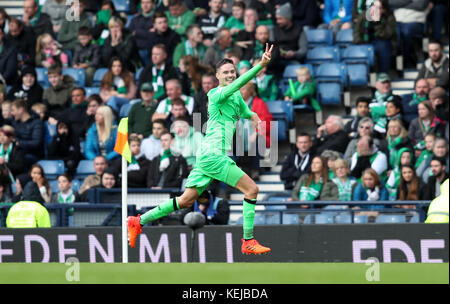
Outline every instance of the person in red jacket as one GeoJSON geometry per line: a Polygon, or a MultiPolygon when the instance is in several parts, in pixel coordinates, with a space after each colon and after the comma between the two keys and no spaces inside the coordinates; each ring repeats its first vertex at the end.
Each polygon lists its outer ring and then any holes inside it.
{"type": "Polygon", "coordinates": [[[261,120],[262,121],[260,134],[245,121],[240,121],[239,125],[241,129],[236,131],[236,154],[237,158],[244,170],[249,166],[248,170],[252,179],[258,179],[260,172],[260,159],[264,157],[266,149],[270,148],[270,123],[273,119],[273,115],[269,111],[267,104],[256,94],[256,87],[253,82],[249,82],[240,89],[242,97],[253,113],[256,113],[261,120]],[[265,145],[259,144],[260,141],[265,142],[265,145]],[[238,158],[243,155],[245,157],[238,158]]]}

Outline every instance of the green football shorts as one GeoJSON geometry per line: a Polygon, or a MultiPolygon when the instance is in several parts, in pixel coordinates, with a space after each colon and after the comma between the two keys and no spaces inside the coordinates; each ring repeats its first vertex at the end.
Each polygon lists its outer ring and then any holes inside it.
{"type": "Polygon", "coordinates": [[[185,187],[188,188],[196,188],[199,195],[206,189],[213,180],[216,179],[225,183],[232,187],[236,186],[237,182],[241,179],[245,172],[240,169],[232,159],[225,155],[203,155],[197,159],[195,168],[189,174],[185,187]]]}

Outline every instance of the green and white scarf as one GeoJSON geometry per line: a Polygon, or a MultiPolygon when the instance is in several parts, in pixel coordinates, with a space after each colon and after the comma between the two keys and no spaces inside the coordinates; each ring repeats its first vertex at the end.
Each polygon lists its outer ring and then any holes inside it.
{"type": "Polygon", "coordinates": [[[0,144],[0,157],[3,157],[7,163],[9,162],[9,158],[11,153],[13,144],[11,142],[5,152],[5,149],[3,145],[4,144],[0,144]]]}
{"type": "Polygon", "coordinates": [[[113,85],[117,92],[121,94],[126,94],[127,92],[126,84],[125,83],[123,79],[119,76],[115,76],[113,85]]]}
{"type": "Polygon", "coordinates": [[[338,177],[332,179],[332,180],[337,186],[339,191],[338,198],[341,201],[351,201],[352,199],[352,192],[353,186],[356,182],[355,180],[347,178],[347,179],[344,184],[338,177]]]}
{"type": "Polygon", "coordinates": [[[415,106],[419,104],[419,103],[423,101],[428,100],[428,96],[420,97],[415,93],[414,93],[411,101],[409,102],[409,106],[415,106]]]}
{"type": "Polygon", "coordinates": [[[317,199],[320,195],[323,185],[323,180],[321,177],[319,181],[317,184],[315,181],[312,181],[308,188],[304,183],[301,187],[299,194],[299,200],[302,201],[313,201],[317,199]]]}
{"type": "MultiPolygon", "coordinates": [[[[75,196],[72,189],[71,188],[68,192],[68,193],[65,194],[61,192],[58,193],[57,196],[58,203],[66,204],[69,203],[74,203],[75,201],[75,196]]],[[[74,209],[72,208],[68,208],[67,210],[70,216],[71,215],[72,215],[74,211],[74,209]]]]}
{"type": "Polygon", "coordinates": [[[399,136],[394,139],[393,140],[391,136],[388,136],[387,143],[388,141],[388,151],[390,151],[389,163],[393,169],[394,167],[395,169],[397,162],[398,164],[397,157],[399,157],[397,154],[397,149],[396,147],[401,143],[403,139],[399,136]]]}
{"type": "Polygon", "coordinates": [[[164,72],[165,67],[164,63],[161,68],[157,71],[156,66],[153,65],[152,70],[152,83],[154,91],[155,92],[154,99],[158,99],[159,98],[165,94],[164,82],[162,77],[164,72]]]}

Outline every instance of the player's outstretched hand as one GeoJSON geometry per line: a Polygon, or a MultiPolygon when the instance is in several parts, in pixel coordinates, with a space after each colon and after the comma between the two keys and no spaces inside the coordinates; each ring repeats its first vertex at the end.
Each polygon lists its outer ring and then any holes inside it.
{"type": "Polygon", "coordinates": [[[271,45],[269,49],[269,43],[266,43],[266,47],[265,51],[262,56],[261,63],[261,64],[263,67],[267,66],[271,59],[271,56],[273,48],[274,45],[271,45]]]}

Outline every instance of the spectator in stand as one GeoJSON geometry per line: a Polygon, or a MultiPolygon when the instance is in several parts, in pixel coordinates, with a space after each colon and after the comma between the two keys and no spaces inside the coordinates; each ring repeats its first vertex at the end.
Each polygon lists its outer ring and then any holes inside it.
{"type": "Polygon", "coordinates": [[[388,167],[388,159],[385,153],[379,151],[372,138],[367,135],[365,135],[358,139],[357,150],[352,156],[350,166],[351,171],[350,175],[354,177],[359,181],[365,169],[370,168],[374,169],[383,182],[387,179],[386,175],[388,167]]]}
{"type": "Polygon", "coordinates": [[[126,69],[134,73],[142,66],[137,46],[136,41],[133,35],[128,29],[124,28],[124,24],[121,19],[113,16],[108,22],[108,26],[110,34],[105,40],[101,50],[101,60],[104,66],[106,66],[110,63],[112,58],[118,57],[125,66],[126,64],[126,69]]]}
{"type": "Polygon", "coordinates": [[[180,117],[175,119],[171,126],[171,132],[174,136],[173,144],[171,148],[173,152],[178,153],[185,158],[190,171],[195,165],[196,159],[197,154],[199,150],[203,139],[203,135],[199,132],[195,131],[193,127],[191,127],[188,120],[184,117],[180,117]]]}
{"type": "Polygon", "coordinates": [[[289,1],[279,7],[276,11],[275,18],[276,16],[276,24],[273,31],[277,41],[277,45],[279,48],[281,60],[280,64],[285,65],[293,61],[303,61],[306,56],[307,50],[307,44],[306,35],[302,27],[296,25],[293,19],[292,7],[289,1]]]}
{"type": "Polygon", "coordinates": [[[157,119],[167,119],[171,111],[172,107],[172,101],[176,99],[180,99],[184,101],[189,115],[192,115],[194,103],[193,97],[182,94],[182,85],[178,79],[171,79],[166,82],[166,88],[167,98],[160,101],[157,108],[155,113],[153,115],[152,120],[154,121],[157,119]]]}
{"type": "MultiPolygon", "coordinates": [[[[240,51],[234,45],[232,37],[229,29],[225,28],[220,28],[214,33],[215,42],[213,45],[209,46],[203,58],[203,64],[208,65],[215,67],[216,63],[220,61],[221,59],[225,57],[225,53],[229,51],[233,50],[240,54],[240,51]]],[[[220,0],[210,0],[213,1],[222,1],[220,0]]],[[[204,38],[204,44],[206,45],[204,38]]]]}
{"type": "Polygon", "coordinates": [[[387,155],[387,144],[385,139],[373,138],[373,131],[374,123],[370,117],[364,117],[359,121],[358,126],[358,131],[357,136],[350,141],[344,154],[344,160],[351,164],[352,157],[357,150],[357,144],[359,139],[364,136],[368,136],[372,138],[374,145],[381,151],[387,155]]]}
{"type": "Polygon", "coordinates": [[[67,54],[62,50],[61,44],[52,38],[52,34],[45,33],[37,37],[36,48],[36,52],[35,63],[37,67],[43,67],[48,69],[53,65],[57,65],[63,68],[67,68],[69,64],[69,58],[67,54]]]}
{"type": "Polygon", "coordinates": [[[197,199],[193,206],[189,208],[183,209],[182,213],[182,217],[181,221],[184,222],[184,216],[191,212],[201,212],[205,217],[206,221],[205,225],[227,225],[229,220],[230,213],[230,209],[228,201],[219,197],[215,197],[210,190],[205,190],[197,199]]]}
{"type": "Polygon", "coordinates": [[[405,120],[409,123],[414,119],[417,118],[418,112],[417,106],[421,102],[429,99],[428,94],[430,90],[430,86],[424,78],[416,80],[415,85],[415,93],[402,95],[402,104],[403,112],[405,116],[405,120]]]}
{"type": "Polygon", "coordinates": [[[37,81],[36,69],[31,66],[25,66],[22,70],[20,80],[15,83],[9,91],[6,97],[9,100],[22,99],[27,102],[28,110],[30,110],[33,104],[42,102],[43,90],[37,81]]]}
{"type": "Polygon", "coordinates": [[[66,10],[68,9],[66,1],[62,0],[46,0],[40,11],[49,15],[51,23],[52,23],[53,27],[53,32],[56,34],[60,31],[63,21],[67,19],[66,16],[66,10]]]}
{"type": "MultiPolygon", "coordinates": [[[[321,200],[325,201],[334,200],[338,200],[339,191],[337,185],[328,177],[328,168],[325,160],[323,160],[320,156],[316,156],[312,159],[311,166],[311,173],[302,175],[296,183],[291,196],[288,200],[293,201],[307,201],[321,200]]],[[[302,208],[308,208],[308,205],[303,205],[302,208]]]]}
{"type": "Polygon", "coordinates": [[[113,112],[109,106],[102,106],[98,108],[95,117],[95,122],[88,131],[86,139],[85,150],[85,158],[93,161],[96,156],[101,155],[105,156],[108,162],[121,156],[113,150],[116,142],[117,130],[117,125],[114,119],[113,112]]]}
{"type": "MultiPolygon", "coordinates": [[[[11,121],[13,118],[11,114],[11,110],[12,102],[8,100],[6,100],[1,103],[2,112],[2,116],[0,119],[1,123],[0,124],[2,126],[7,124],[11,124],[11,121]]],[[[2,93],[0,88],[0,98],[2,93]]]]}
{"type": "Polygon", "coordinates": [[[325,150],[333,150],[342,153],[346,150],[349,139],[347,135],[343,129],[344,127],[343,122],[341,117],[336,115],[330,115],[326,120],[324,124],[318,127],[316,135],[314,138],[312,150],[319,155],[325,150]]]}
{"type": "Polygon", "coordinates": [[[258,16],[257,11],[253,8],[246,8],[244,14],[244,29],[238,32],[235,39],[235,45],[239,47],[242,54],[244,54],[245,50],[255,44],[255,31],[257,26],[258,20],[258,16]]]}
{"type": "Polygon", "coordinates": [[[326,161],[328,169],[329,174],[329,178],[332,179],[335,177],[334,166],[335,161],[340,158],[342,154],[338,152],[331,150],[324,150],[321,154],[320,156],[326,161]]]}
{"type": "Polygon", "coordinates": [[[172,150],[173,140],[173,134],[166,132],[161,135],[161,144],[162,148],[159,154],[153,159],[151,163],[147,180],[147,187],[154,189],[169,188],[180,188],[182,184],[183,179],[187,178],[188,174],[188,167],[185,158],[172,150]]]}
{"type": "Polygon", "coordinates": [[[9,26],[11,19],[6,10],[2,7],[1,9],[0,7],[0,28],[2,28],[4,33],[7,34],[9,33],[9,26]]]}
{"type": "MultiPolygon", "coordinates": [[[[90,29],[92,25],[91,21],[87,12],[85,12],[85,0],[79,1],[73,1],[70,9],[73,15],[73,19],[64,17],[59,31],[57,37],[58,42],[62,44],[63,49],[73,51],[79,41],[79,30],[84,27],[90,29]],[[75,16],[79,16],[76,19],[75,16]]],[[[89,42],[92,38],[92,35],[89,42]]],[[[85,44],[82,46],[86,46],[85,44]]]]}
{"type": "Polygon", "coordinates": [[[400,181],[401,176],[401,172],[400,168],[404,165],[413,165],[415,158],[413,152],[410,148],[406,147],[398,150],[396,159],[397,161],[394,168],[388,171],[388,178],[385,185],[389,193],[389,200],[396,200],[398,195],[398,189],[400,181]]]}
{"type": "Polygon", "coordinates": [[[12,18],[9,24],[9,32],[6,37],[7,40],[16,47],[17,51],[17,62],[18,68],[22,68],[25,65],[34,65],[36,44],[36,39],[31,28],[24,25],[22,21],[16,18],[12,18]]]}
{"type": "Polygon", "coordinates": [[[292,82],[289,83],[289,88],[284,92],[285,100],[293,101],[296,104],[310,105],[316,112],[321,112],[321,107],[315,98],[316,92],[316,82],[311,76],[309,68],[305,67],[301,67],[296,70],[297,78],[297,82],[294,83],[292,82]]]}
{"type": "MultiPolygon", "coordinates": [[[[54,193],[50,202],[64,204],[68,204],[81,201],[78,192],[72,189],[72,176],[66,173],[62,173],[64,174],[59,175],[57,179],[58,183],[58,192],[54,193]]],[[[66,210],[68,217],[68,226],[73,228],[73,216],[74,208],[67,208],[66,210]]]]}
{"type": "Polygon", "coordinates": [[[80,131],[80,141],[85,141],[87,132],[92,125],[95,121],[95,115],[98,108],[103,105],[103,102],[101,98],[98,94],[94,94],[88,97],[87,101],[86,118],[81,130],[80,131]]]}
{"type": "Polygon", "coordinates": [[[426,134],[431,133],[435,134],[439,137],[443,137],[445,129],[445,122],[436,117],[432,105],[431,101],[426,100],[419,103],[418,108],[418,117],[413,120],[409,126],[408,135],[415,149],[417,154],[425,148],[424,138],[426,134]]]}
{"type": "Polygon", "coordinates": [[[134,99],[136,95],[137,89],[133,73],[127,69],[122,60],[118,57],[112,57],[109,64],[108,70],[103,77],[100,87],[100,95],[104,103],[111,107],[118,115],[122,106],[130,102],[130,100],[134,99]]]}
{"type": "Polygon", "coordinates": [[[96,68],[100,66],[100,61],[101,57],[100,50],[100,46],[97,44],[92,42],[92,37],[91,30],[87,27],[80,27],[78,31],[78,42],[74,47],[74,51],[72,63],[73,68],[81,69],[85,69],[86,79],[86,86],[91,86],[93,78],[96,68]]]}
{"type": "MultiPolygon", "coordinates": [[[[362,181],[356,187],[353,194],[353,201],[369,201],[373,202],[380,201],[387,201],[389,197],[388,191],[384,186],[375,170],[370,167],[363,172],[362,177],[362,181]]],[[[366,209],[383,209],[387,207],[382,204],[372,204],[370,205],[365,205],[355,206],[366,209]]]]}
{"type": "Polygon", "coordinates": [[[396,43],[396,23],[395,18],[391,10],[390,11],[388,0],[377,1],[373,1],[373,5],[379,10],[380,20],[376,22],[367,21],[366,12],[368,11],[363,11],[358,17],[354,26],[353,37],[353,43],[358,44],[372,44],[374,49],[378,72],[389,73],[393,48],[393,43],[396,43]]]}
{"type": "Polygon", "coordinates": [[[384,105],[379,108],[382,111],[376,111],[374,107],[371,107],[371,111],[372,117],[375,123],[374,129],[375,133],[375,136],[379,138],[383,138],[386,132],[386,128],[389,122],[393,119],[398,119],[402,121],[403,126],[407,129],[409,124],[403,117],[403,113],[402,100],[400,96],[394,95],[395,96],[384,105]]]}
{"type": "Polygon", "coordinates": [[[342,29],[347,29],[352,28],[352,14],[353,0],[324,0],[324,5],[323,18],[324,24],[319,25],[318,28],[327,28],[331,29],[335,33],[342,29]]]}
{"type": "Polygon", "coordinates": [[[62,74],[62,68],[57,65],[52,65],[48,70],[48,79],[50,83],[50,87],[44,90],[44,93],[42,98],[44,103],[47,107],[49,117],[56,117],[67,108],[69,107],[71,98],[72,90],[74,86],[75,81],[71,76],[62,74]]]}
{"type": "MultiPolygon", "coordinates": [[[[366,117],[370,119],[370,109],[369,104],[371,103],[371,99],[369,97],[365,97],[361,96],[356,99],[356,106],[355,108],[356,112],[356,116],[345,124],[344,130],[348,134],[349,138],[353,139],[358,137],[358,134],[360,130],[359,125],[360,121],[366,117]]],[[[373,130],[373,125],[372,123],[372,128],[371,133],[373,130]]],[[[345,157],[343,158],[347,160],[345,157]]]]}
{"type": "Polygon", "coordinates": [[[158,101],[163,99],[166,97],[166,93],[165,89],[166,83],[169,79],[178,78],[178,74],[176,70],[167,60],[168,53],[165,44],[157,44],[152,47],[151,53],[151,64],[145,67],[142,72],[139,79],[139,83],[140,87],[144,82],[151,82],[155,93],[154,99],[158,100],[158,101]]]}
{"type": "Polygon", "coordinates": [[[177,98],[172,101],[172,106],[169,114],[165,120],[166,124],[166,125],[171,126],[177,118],[182,118],[184,119],[192,126],[193,123],[192,118],[188,113],[186,106],[186,104],[182,99],[178,98],[177,98]]]}
{"type": "Polygon", "coordinates": [[[392,99],[393,97],[391,82],[391,79],[387,73],[379,73],[376,78],[375,89],[373,97],[372,102],[375,105],[382,105],[383,103],[388,101],[392,99]]]}
{"type": "Polygon", "coordinates": [[[206,123],[208,119],[208,106],[209,100],[207,96],[208,92],[213,88],[217,86],[217,80],[214,73],[209,72],[202,75],[201,80],[201,89],[197,93],[194,98],[193,119],[193,125],[195,129],[205,135],[206,129],[206,123]],[[197,115],[201,116],[196,120],[197,115]]]}
{"type": "Polygon", "coordinates": [[[31,27],[35,36],[36,37],[44,33],[48,33],[49,34],[54,35],[53,26],[49,15],[44,12],[40,11],[39,3],[34,0],[25,0],[23,4],[23,14],[22,21],[26,27],[31,27]]]}
{"type": "Polygon", "coordinates": [[[427,17],[429,25],[431,22],[431,31],[432,29],[431,37],[436,40],[439,41],[441,40],[441,33],[443,28],[443,24],[445,19],[446,12],[448,11],[448,1],[444,0],[431,0],[429,5],[430,7],[430,3],[432,7],[427,17]]]}
{"type": "MultiPolygon", "coordinates": [[[[278,99],[279,89],[277,84],[277,80],[274,74],[267,74],[267,66],[265,66],[256,76],[255,78],[257,89],[258,96],[266,102],[276,100],[278,99]]],[[[253,67],[260,63],[260,58],[253,61],[253,67]]]]}
{"type": "Polygon", "coordinates": [[[11,113],[14,118],[12,125],[15,131],[16,139],[15,143],[23,148],[26,154],[24,160],[28,167],[44,157],[44,155],[42,147],[44,142],[44,130],[43,123],[33,111],[29,112],[27,109],[27,104],[24,100],[18,99],[13,102],[11,110],[11,113]]]}
{"type": "Polygon", "coordinates": [[[146,48],[148,49],[148,52],[151,52],[154,46],[158,44],[163,44],[166,48],[168,56],[167,59],[167,63],[172,64],[172,58],[174,51],[176,47],[181,41],[180,35],[170,28],[168,24],[168,19],[166,15],[162,12],[156,12],[153,17],[154,22],[153,29],[149,33],[147,40],[146,48]]]}
{"type": "Polygon", "coordinates": [[[428,45],[428,54],[429,58],[425,60],[421,68],[417,77],[417,81],[420,79],[425,79],[428,83],[430,90],[437,86],[448,88],[449,84],[449,58],[443,52],[443,48],[440,42],[435,40],[431,40],[428,45]]]}
{"type": "Polygon", "coordinates": [[[110,35],[108,24],[111,18],[112,17],[121,18],[119,14],[115,9],[113,1],[109,0],[103,0],[100,6],[100,10],[94,12],[95,14],[95,24],[93,28],[92,27],[92,32],[93,36],[97,43],[101,46],[103,45],[105,41],[110,35]]]}
{"type": "Polygon", "coordinates": [[[131,108],[128,114],[128,131],[130,135],[134,134],[138,136],[140,140],[146,138],[152,134],[152,121],[151,119],[156,109],[158,102],[154,98],[155,93],[154,92],[152,83],[146,82],[141,85],[140,92],[141,100],[135,103],[131,108]]]}
{"type": "Polygon", "coordinates": [[[183,93],[187,95],[194,96],[201,88],[201,78],[203,74],[215,71],[210,66],[206,66],[202,64],[200,59],[194,56],[190,55],[186,55],[181,58],[179,66],[180,76],[182,85],[182,89],[183,93]]]}
{"type": "Polygon", "coordinates": [[[16,47],[5,38],[5,34],[2,28],[0,28],[0,74],[4,79],[7,85],[13,85],[18,77],[17,71],[18,67],[17,58],[17,51],[16,47]]]}
{"type": "Polygon", "coordinates": [[[199,25],[197,24],[192,24],[186,28],[186,33],[187,39],[185,39],[178,44],[175,49],[173,55],[173,66],[178,67],[181,58],[187,55],[191,55],[201,60],[204,56],[207,48],[203,44],[203,34],[199,25]]]}
{"type": "Polygon", "coordinates": [[[162,148],[161,143],[161,136],[164,132],[168,132],[168,128],[165,120],[158,119],[158,120],[153,121],[152,131],[152,135],[144,139],[141,144],[141,150],[147,159],[151,161],[158,155],[159,155],[162,148]]]}
{"type": "Polygon", "coordinates": [[[424,136],[424,148],[420,153],[418,156],[416,153],[416,159],[415,163],[416,175],[421,178],[426,168],[429,167],[430,162],[432,157],[433,157],[433,149],[437,136],[433,133],[429,133],[424,136]]]}
{"type": "Polygon", "coordinates": [[[335,177],[331,180],[338,186],[338,200],[347,202],[352,200],[353,193],[358,183],[353,177],[349,176],[350,172],[349,165],[343,158],[339,158],[334,161],[334,173],[335,177]]]}
{"type": "MultiPolygon", "coordinates": [[[[127,175],[128,187],[133,188],[146,188],[147,184],[148,171],[150,167],[150,162],[141,151],[141,140],[138,136],[134,135],[130,135],[128,140],[132,157],[132,163],[128,164],[127,171],[127,175]]],[[[122,168],[122,164],[121,159],[117,159],[112,162],[111,167],[115,168],[115,172],[121,172],[122,168]]]]}
{"type": "Polygon", "coordinates": [[[79,138],[72,128],[70,123],[62,119],[57,122],[57,134],[53,138],[48,148],[48,158],[50,159],[63,160],[68,173],[72,176],[74,176],[76,172],[77,166],[82,157],[80,150],[80,145],[79,138]]]}
{"type": "Polygon", "coordinates": [[[449,178],[447,170],[448,166],[447,165],[448,163],[445,158],[441,157],[434,156],[432,159],[430,164],[431,168],[432,176],[429,177],[425,187],[426,191],[424,197],[425,200],[432,200],[440,194],[440,186],[445,180],[449,178]]]}
{"type": "MultiPolygon", "coordinates": [[[[116,169],[109,167],[105,169],[100,178],[100,183],[92,187],[91,189],[119,189],[120,182],[116,169]]],[[[117,203],[115,204],[121,203],[121,193],[117,191],[110,192],[102,191],[100,197],[100,203],[117,203]]],[[[85,191],[81,196],[80,200],[86,202],[90,201],[90,191],[85,191]]]]}
{"type": "MultiPolygon", "coordinates": [[[[27,170],[26,164],[22,161],[25,157],[25,152],[22,147],[16,144],[15,139],[15,132],[14,128],[8,125],[5,125],[0,128],[0,162],[2,179],[6,179],[7,181],[11,181],[9,174],[11,173],[14,181],[17,176],[26,172],[27,170]],[[7,175],[3,174],[4,173],[8,173],[7,175]],[[5,171],[4,169],[8,169],[5,171]]],[[[11,182],[8,183],[10,186],[11,182]]]]}
{"type": "Polygon", "coordinates": [[[398,162],[397,157],[398,159],[398,151],[402,148],[406,147],[413,151],[413,147],[410,140],[408,136],[408,132],[405,128],[403,124],[401,119],[396,118],[391,120],[388,124],[388,129],[386,134],[386,138],[388,146],[389,157],[389,168],[391,169],[395,168],[395,167],[398,162]]]}
{"type": "Polygon", "coordinates": [[[149,31],[153,28],[153,18],[155,11],[155,3],[151,0],[141,0],[140,2],[141,10],[139,14],[132,19],[128,27],[129,31],[133,33],[140,56],[144,66],[147,66],[149,62],[149,52],[146,47],[147,47],[147,40],[149,35],[149,31]]]}
{"type": "Polygon", "coordinates": [[[287,155],[282,165],[282,168],[280,174],[280,179],[284,182],[286,190],[292,190],[297,180],[304,174],[310,173],[311,169],[311,162],[313,155],[311,150],[312,144],[311,136],[306,133],[301,133],[297,136],[295,149],[287,155]]]}
{"type": "Polygon", "coordinates": [[[79,194],[81,195],[89,189],[100,184],[101,180],[101,177],[104,171],[108,166],[108,163],[106,159],[103,155],[100,155],[95,157],[93,163],[95,174],[90,175],[85,178],[79,190],[79,194]]]}
{"type": "MultiPolygon", "coordinates": [[[[260,25],[256,27],[254,38],[251,40],[254,42],[244,49],[244,51],[242,58],[250,61],[254,64],[256,60],[260,60],[265,49],[266,43],[269,43],[269,45],[276,45],[278,44],[269,40],[270,36],[270,31],[267,25],[260,25]]],[[[278,63],[280,59],[280,50],[278,47],[274,47],[272,54],[272,58],[270,62],[267,67],[269,74],[277,74],[282,73],[282,68],[278,67],[278,63]]]]}
{"type": "Polygon", "coordinates": [[[244,20],[244,13],[246,6],[246,4],[242,1],[233,1],[232,8],[232,16],[229,17],[224,25],[224,27],[228,28],[233,38],[237,37],[236,36],[240,31],[245,29],[244,20]]]}
{"type": "MultiPolygon", "coordinates": [[[[448,175],[449,162],[449,158],[448,151],[449,151],[448,142],[443,138],[436,138],[433,148],[432,153],[433,151],[433,157],[443,158],[446,162],[446,171],[448,175]]],[[[421,175],[417,175],[426,183],[428,182],[429,178],[429,177],[433,175],[431,164],[431,162],[432,158],[429,158],[429,162],[428,160],[424,165],[423,171],[421,175]]],[[[421,172],[416,172],[419,173],[421,172]]]]}
{"type": "Polygon", "coordinates": [[[31,180],[38,185],[39,191],[45,203],[49,203],[51,200],[52,190],[45,175],[43,168],[38,164],[33,164],[31,167],[30,172],[31,180]]]}
{"type": "Polygon", "coordinates": [[[390,0],[389,4],[394,11],[395,19],[397,23],[396,27],[398,46],[400,52],[403,56],[403,66],[405,69],[412,68],[416,68],[417,61],[417,57],[414,45],[414,39],[420,39],[421,42],[424,35],[425,18],[428,12],[427,8],[429,0],[406,1],[400,0],[390,0]]]}
{"type": "Polygon", "coordinates": [[[435,113],[435,114],[438,118],[447,122],[448,124],[449,120],[449,103],[447,95],[445,89],[441,87],[436,87],[432,89],[431,89],[429,93],[429,99],[432,103],[433,109],[435,113]]]}
{"type": "Polygon", "coordinates": [[[228,16],[222,12],[223,4],[224,0],[209,0],[208,5],[210,10],[203,15],[197,16],[197,20],[202,30],[203,34],[203,44],[208,47],[214,46],[214,42],[217,42],[218,39],[216,37],[216,41],[214,41],[215,35],[221,28],[225,26],[226,21],[228,16]]]}
{"type": "Polygon", "coordinates": [[[185,38],[187,29],[190,25],[195,23],[196,19],[196,15],[190,10],[186,7],[185,3],[181,0],[169,0],[168,9],[165,13],[168,18],[168,23],[169,27],[182,37],[185,38]]]}
{"type": "MultiPolygon", "coordinates": [[[[401,175],[400,179],[398,192],[397,196],[397,200],[404,201],[424,200],[425,196],[425,191],[424,186],[422,182],[415,174],[414,166],[409,164],[401,166],[400,171],[401,169],[401,175]]],[[[416,205],[394,205],[395,208],[414,209],[416,205]]]]}

